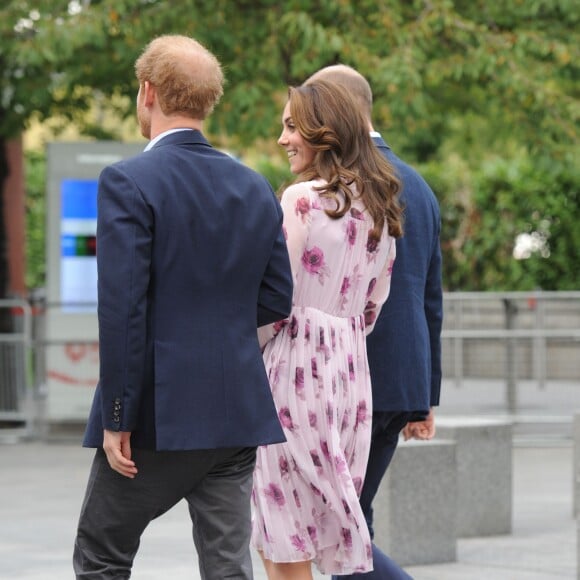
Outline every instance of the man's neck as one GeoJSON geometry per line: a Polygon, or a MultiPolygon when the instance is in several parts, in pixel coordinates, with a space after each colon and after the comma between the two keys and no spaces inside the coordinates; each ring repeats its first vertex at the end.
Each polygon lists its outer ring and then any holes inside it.
{"type": "Polygon", "coordinates": [[[157,120],[152,120],[150,138],[152,140],[159,135],[168,131],[176,129],[190,129],[202,131],[203,126],[203,122],[200,120],[182,116],[172,116],[170,117],[164,117],[157,120]]]}
{"type": "Polygon", "coordinates": [[[152,149],[157,143],[165,137],[171,134],[179,132],[188,132],[194,130],[186,127],[187,128],[180,128],[170,129],[159,134],[149,141],[146,147],[145,146],[145,151],[152,149]]]}

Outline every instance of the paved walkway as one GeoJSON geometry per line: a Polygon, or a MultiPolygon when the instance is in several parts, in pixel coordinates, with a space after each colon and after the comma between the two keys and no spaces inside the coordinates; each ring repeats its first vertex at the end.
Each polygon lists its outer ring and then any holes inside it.
{"type": "MultiPolygon", "coordinates": [[[[572,516],[573,476],[573,448],[571,436],[572,413],[580,410],[580,385],[562,383],[542,389],[530,384],[520,390],[520,411],[515,417],[513,456],[513,532],[508,535],[458,540],[456,563],[410,567],[406,570],[417,580],[580,580],[576,565],[578,541],[577,523],[572,516]]],[[[73,578],[71,559],[75,528],[93,452],[80,448],[80,432],[72,431],[61,437],[52,436],[46,442],[22,440],[6,429],[0,429],[0,580],[64,580],[73,578]]],[[[150,525],[143,537],[132,578],[136,580],[199,580],[186,505],[182,503],[150,525]]],[[[470,383],[469,388],[456,389],[452,384],[445,385],[440,413],[444,415],[466,415],[505,416],[503,385],[483,381],[470,383]]],[[[267,580],[257,555],[254,568],[256,580],[267,580]]]]}
{"type": "MultiPolygon", "coordinates": [[[[559,580],[576,578],[576,524],[572,516],[572,446],[570,441],[563,439],[557,443],[514,446],[514,478],[513,533],[509,535],[458,540],[458,562],[438,565],[409,567],[408,572],[417,580],[559,580]]],[[[64,580],[72,577],[71,556],[75,527],[92,453],[71,441],[43,443],[39,442],[7,442],[0,437],[0,580],[64,580]]],[[[151,525],[145,533],[135,564],[133,576],[136,580],[189,580],[198,578],[186,506],[181,504],[151,525]]],[[[261,580],[267,578],[257,557],[255,563],[255,578],[261,580]]]]}

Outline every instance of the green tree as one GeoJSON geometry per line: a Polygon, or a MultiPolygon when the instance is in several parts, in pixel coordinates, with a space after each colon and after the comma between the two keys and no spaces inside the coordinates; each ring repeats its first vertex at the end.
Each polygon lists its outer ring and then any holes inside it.
{"type": "Polygon", "coordinates": [[[27,287],[31,289],[43,287],[45,282],[46,264],[46,256],[45,249],[46,245],[44,224],[46,215],[45,200],[46,176],[46,161],[44,153],[33,151],[28,151],[25,156],[26,188],[26,219],[27,237],[26,258],[27,262],[26,283],[27,287]]]}
{"type": "Polygon", "coordinates": [[[488,290],[578,290],[580,261],[576,249],[580,241],[580,171],[574,157],[570,155],[560,162],[546,158],[535,159],[524,153],[508,158],[487,158],[477,169],[469,170],[461,159],[450,157],[445,164],[433,162],[423,167],[423,173],[437,190],[447,192],[446,202],[442,204],[444,271],[444,279],[448,287],[465,291],[488,290]]]}
{"type": "MultiPolygon", "coordinates": [[[[527,177],[506,183],[500,197],[521,195],[522,187],[545,182],[541,173],[554,177],[546,168],[560,167],[554,187],[577,188],[577,174],[570,169],[570,157],[578,154],[580,31],[576,0],[509,0],[499,3],[489,0],[357,0],[291,0],[282,3],[271,0],[186,0],[176,3],[154,0],[8,1],[0,11],[1,113],[0,138],[23,128],[33,112],[46,119],[55,112],[82,126],[88,134],[98,135],[99,125],[88,123],[86,113],[98,93],[105,98],[120,97],[118,115],[132,115],[136,87],[132,64],[144,44],[159,33],[183,33],[195,36],[217,54],[225,68],[228,83],[225,96],[207,127],[214,141],[244,154],[259,148],[271,153],[270,169],[284,163],[274,144],[287,85],[299,83],[319,67],[339,62],[353,65],[369,78],[375,93],[375,122],[400,156],[427,169],[442,204],[447,288],[482,289],[517,285],[518,276],[493,275],[523,267],[520,283],[558,287],[558,275],[542,279],[533,261],[513,263],[513,236],[548,223],[550,258],[533,257],[540,264],[573,262],[575,255],[566,255],[571,246],[557,244],[555,231],[571,226],[555,213],[565,206],[540,195],[533,195],[533,203],[517,208],[518,220],[511,229],[488,228],[490,204],[499,195],[498,182],[484,177],[492,166],[499,179],[502,159],[509,168],[511,159],[527,177]],[[486,271],[469,277],[476,255],[468,247],[484,239],[491,249],[478,267],[486,271]]],[[[562,201],[562,193],[552,198],[562,201]]]]}

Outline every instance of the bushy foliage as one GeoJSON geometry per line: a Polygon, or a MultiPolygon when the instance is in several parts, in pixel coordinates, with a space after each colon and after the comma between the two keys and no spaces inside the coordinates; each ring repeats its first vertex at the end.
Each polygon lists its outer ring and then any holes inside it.
{"type": "Polygon", "coordinates": [[[26,192],[26,260],[27,264],[26,277],[26,284],[29,289],[44,287],[46,271],[46,228],[46,205],[45,201],[46,185],[46,161],[44,153],[33,151],[28,151],[25,156],[26,192]]]}
{"type": "Polygon", "coordinates": [[[432,185],[441,203],[442,215],[442,242],[445,286],[450,290],[475,291],[479,290],[518,291],[538,289],[549,290],[577,290],[580,286],[580,254],[576,249],[580,243],[580,170],[573,154],[559,162],[534,159],[525,153],[511,158],[489,158],[474,170],[469,170],[457,160],[450,159],[443,163],[433,163],[423,168],[423,173],[432,185]]]}
{"type": "MultiPolygon", "coordinates": [[[[120,116],[132,115],[136,84],[132,65],[143,46],[154,36],[170,32],[192,35],[215,52],[223,64],[227,80],[225,96],[205,127],[215,144],[238,150],[250,151],[279,135],[279,118],[289,85],[298,84],[320,67],[340,62],[354,66],[369,79],[375,94],[375,125],[402,158],[420,167],[441,198],[446,288],[467,290],[544,288],[555,289],[577,287],[578,173],[573,162],[579,151],[580,93],[580,14],[575,0],[504,0],[412,0],[404,3],[397,0],[290,0],[284,3],[273,0],[184,0],[176,3],[159,0],[6,0],[0,8],[0,136],[10,136],[24,129],[32,113],[46,119],[57,113],[85,130],[86,134],[99,135],[99,125],[86,117],[97,96],[120,116]],[[527,259],[514,259],[514,243],[526,233],[538,247],[527,259]]],[[[259,166],[276,189],[285,179],[283,166],[258,156],[259,166]]]]}

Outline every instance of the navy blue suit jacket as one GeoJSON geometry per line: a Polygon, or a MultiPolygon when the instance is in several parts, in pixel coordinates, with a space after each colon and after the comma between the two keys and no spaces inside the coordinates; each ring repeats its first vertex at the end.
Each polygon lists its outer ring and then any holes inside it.
{"type": "Polygon", "coordinates": [[[374,142],[394,167],[402,183],[401,200],[405,208],[404,235],[396,241],[397,256],[394,265],[389,296],[380,313],[373,331],[367,338],[367,346],[373,393],[373,410],[378,411],[394,411],[427,412],[431,406],[438,406],[441,383],[441,343],[440,338],[443,313],[442,309],[441,256],[439,239],[440,227],[440,215],[438,203],[431,189],[420,175],[396,156],[380,137],[373,137],[374,142]]]}
{"type": "Polygon", "coordinates": [[[97,244],[100,375],[84,438],[84,446],[101,447],[104,429],[132,432],[132,447],[178,450],[262,445],[285,440],[275,409],[257,338],[257,327],[287,317],[292,309],[292,275],[282,227],[282,210],[267,180],[227,155],[212,148],[199,131],[186,130],[164,136],[151,150],[105,168],[99,178],[97,244]]]}

